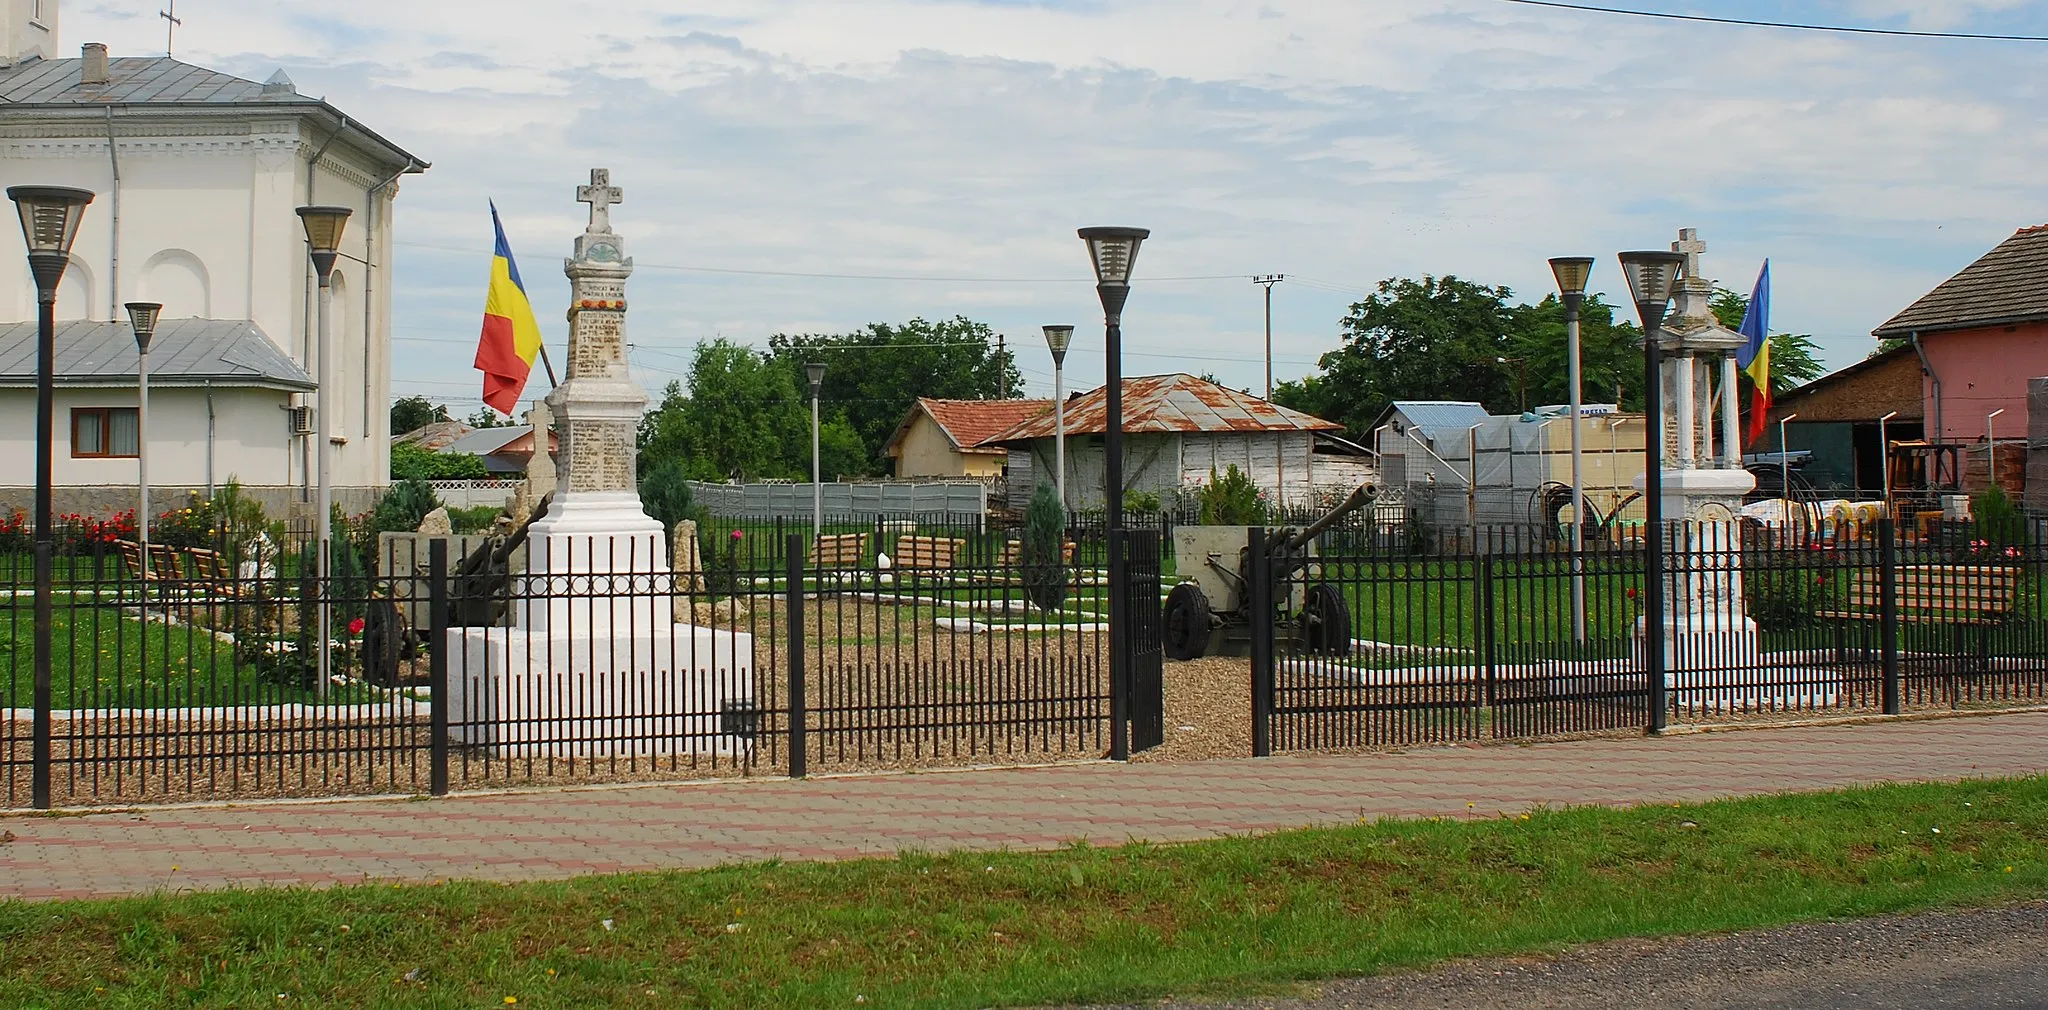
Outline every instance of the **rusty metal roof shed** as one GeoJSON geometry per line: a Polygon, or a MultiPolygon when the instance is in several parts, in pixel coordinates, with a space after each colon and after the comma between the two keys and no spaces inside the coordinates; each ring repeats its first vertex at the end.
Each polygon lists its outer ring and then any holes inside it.
{"type": "MultiPolygon", "coordinates": [[[[1185,373],[1128,378],[1123,381],[1123,430],[1128,433],[1233,433],[1341,430],[1342,426],[1185,373]]],[[[1065,431],[1068,435],[1100,434],[1107,430],[1105,389],[1099,388],[1069,400],[1065,409],[1065,431]]],[[[1013,445],[1055,435],[1055,415],[1049,410],[982,441],[982,445],[1013,445]]]]}

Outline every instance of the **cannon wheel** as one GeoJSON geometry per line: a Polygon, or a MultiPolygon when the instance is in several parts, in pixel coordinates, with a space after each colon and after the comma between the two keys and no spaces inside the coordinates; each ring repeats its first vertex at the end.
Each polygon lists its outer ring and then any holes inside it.
{"type": "Polygon", "coordinates": [[[1208,646],[1211,614],[1206,596],[1198,586],[1192,583],[1182,583],[1171,591],[1164,606],[1163,646],[1165,654],[1171,659],[1182,661],[1202,658],[1208,646]]]}
{"type": "Polygon", "coordinates": [[[382,597],[369,599],[366,612],[362,654],[364,679],[373,684],[386,687],[397,686],[402,665],[414,655],[414,646],[402,612],[393,600],[382,597]]]}
{"type": "Polygon", "coordinates": [[[1308,587],[1302,618],[1302,640],[1309,650],[1317,654],[1336,655],[1346,654],[1351,650],[1352,625],[1350,610],[1343,594],[1337,587],[1325,582],[1318,582],[1308,587]]]}

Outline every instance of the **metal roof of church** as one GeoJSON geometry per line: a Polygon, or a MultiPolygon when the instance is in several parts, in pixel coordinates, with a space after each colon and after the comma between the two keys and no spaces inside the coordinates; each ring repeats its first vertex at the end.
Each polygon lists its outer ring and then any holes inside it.
{"type": "Polygon", "coordinates": [[[82,81],[82,58],[47,59],[33,58],[0,69],[0,115],[17,108],[70,108],[112,106],[144,106],[154,109],[221,109],[239,107],[278,107],[324,111],[395,155],[397,160],[425,167],[426,163],[320,99],[298,94],[289,77],[278,71],[268,84],[261,84],[166,57],[119,57],[108,60],[108,82],[88,85],[82,81]]]}
{"type": "MultiPolygon", "coordinates": [[[[317,387],[307,372],[274,344],[253,321],[186,318],[161,320],[151,342],[150,371],[152,384],[263,387],[300,391],[317,387]]],[[[55,333],[57,385],[110,386],[132,385],[136,382],[137,350],[129,324],[75,320],[58,322],[55,333]]],[[[37,322],[0,324],[0,388],[33,385],[36,377],[37,322]]]]}

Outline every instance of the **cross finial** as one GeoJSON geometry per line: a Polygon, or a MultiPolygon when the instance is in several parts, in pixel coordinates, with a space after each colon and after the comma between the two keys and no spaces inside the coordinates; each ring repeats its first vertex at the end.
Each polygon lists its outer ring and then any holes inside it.
{"type": "Polygon", "coordinates": [[[591,205],[590,220],[587,230],[592,233],[610,233],[609,206],[623,202],[623,188],[610,186],[609,169],[592,169],[590,185],[578,187],[577,200],[591,205]]]}
{"type": "Polygon", "coordinates": [[[1706,249],[1706,244],[1698,238],[1697,228],[1682,228],[1679,233],[1679,241],[1672,243],[1672,250],[1685,255],[1684,276],[1688,279],[1701,277],[1701,257],[1706,249]]]}

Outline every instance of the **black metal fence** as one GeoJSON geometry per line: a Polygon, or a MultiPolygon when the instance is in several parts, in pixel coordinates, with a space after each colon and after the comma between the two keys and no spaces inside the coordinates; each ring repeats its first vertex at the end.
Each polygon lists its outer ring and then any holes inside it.
{"type": "Polygon", "coordinates": [[[815,536],[806,527],[705,529],[692,559],[671,559],[665,535],[547,540],[389,538],[373,553],[336,540],[329,576],[320,578],[316,548],[144,548],[116,538],[67,539],[54,570],[48,691],[37,697],[30,555],[0,554],[0,691],[0,807],[313,796],[953,765],[1104,756],[1110,739],[1106,574],[1101,546],[1074,530],[1051,558],[1030,559],[1019,542],[977,527],[875,528],[842,519],[815,536]]]}
{"type": "Polygon", "coordinates": [[[1532,541],[1525,535],[1499,537],[1490,552],[1446,556],[1391,552],[1328,539],[1314,556],[1275,554],[1262,530],[1251,537],[1254,640],[1274,643],[1253,653],[1254,740],[1261,752],[1554,736],[1690,722],[1764,720],[1794,716],[2039,703],[2048,697],[2048,555],[2032,536],[1993,539],[1970,527],[1903,535],[1883,518],[1866,524],[1832,523],[1789,536],[1770,528],[1742,523],[1672,524],[1668,531],[1663,620],[1647,614],[1640,544],[1584,551],[1503,549],[1532,541]],[[1649,635],[1663,638],[1662,676],[1650,673],[1649,635]],[[1727,601],[1739,598],[1741,617],[1731,621],[1727,601]]]}
{"type": "Polygon", "coordinates": [[[339,540],[324,579],[315,553],[258,539],[215,547],[139,547],[108,531],[74,531],[53,561],[47,681],[39,684],[31,555],[0,542],[0,808],[384,793],[1118,757],[1160,743],[1177,672],[1160,657],[1213,646],[1246,662],[1255,753],[1634,731],[1655,724],[2039,703],[2048,696],[2048,555],[2032,531],[1940,526],[1896,531],[1886,519],[1785,532],[1736,524],[1673,525],[1664,591],[1672,618],[1648,619],[1640,541],[1616,540],[1574,555],[1526,529],[1458,554],[1372,519],[1338,525],[1299,545],[1256,531],[1213,558],[1172,557],[1170,529],[1134,530],[1119,537],[1126,594],[1111,599],[1111,539],[1079,523],[1055,546],[980,525],[829,517],[817,533],[808,522],[704,525],[676,559],[663,533],[579,542],[391,537],[375,548],[339,540]],[[1159,605],[1164,590],[1191,579],[1216,589],[1197,614],[1159,605]],[[1659,677],[1647,665],[1649,634],[1668,640],[1659,677]],[[1746,620],[1714,623],[1737,596],[1746,620]]]}

